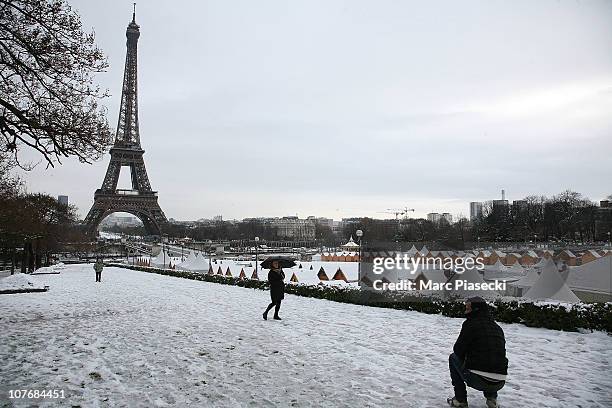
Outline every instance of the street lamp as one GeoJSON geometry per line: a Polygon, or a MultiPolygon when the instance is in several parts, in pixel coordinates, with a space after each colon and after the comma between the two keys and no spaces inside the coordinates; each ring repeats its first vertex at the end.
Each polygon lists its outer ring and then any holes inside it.
{"type": "Polygon", "coordinates": [[[362,252],[362,241],[363,231],[361,230],[357,230],[356,233],[357,238],[358,236],[359,246],[359,255],[358,274],[358,282],[361,282],[361,272],[362,252]]]}
{"type": "Polygon", "coordinates": [[[162,246],[163,258],[163,262],[164,264],[163,269],[167,268],[166,267],[165,261],[166,259],[165,254],[166,256],[165,247],[165,238],[163,238],[167,236],[162,236],[162,246]]]}
{"type": "Polygon", "coordinates": [[[256,276],[257,276],[258,268],[258,246],[259,238],[257,235],[255,238],[255,242],[256,258],[255,275],[256,276]]]}

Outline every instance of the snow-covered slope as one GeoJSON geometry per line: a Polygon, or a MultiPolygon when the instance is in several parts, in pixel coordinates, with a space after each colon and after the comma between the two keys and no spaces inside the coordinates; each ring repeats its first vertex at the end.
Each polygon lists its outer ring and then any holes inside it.
{"type": "Polygon", "coordinates": [[[24,290],[35,289],[44,289],[45,285],[39,277],[34,277],[31,275],[21,273],[17,273],[0,279],[0,291],[24,290]]]}
{"type": "MultiPolygon", "coordinates": [[[[95,283],[91,265],[70,265],[59,275],[42,275],[36,278],[53,288],[47,293],[0,296],[0,377],[3,394],[8,389],[64,389],[67,397],[61,405],[150,407],[165,406],[241,407],[245,406],[316,407],[443,407],[445,397],[452,394],[447,360],[463,320],[414,312],[365,307],[287,295],[281,310],[282,321],[262,321],[261,314],[270,297],[265,291],[207,283],[108,267],[102,273],[102,283],[95,283]]],[[[509,361],[509,381],[500,394],[500,402],[507,407],[611,407],[612,353],[610,337],[603,333],[581,334],[530,328],[519,325],[502,325],[506,334],[509,361]]],[[[484,401],[477,391],[469,390],[470,407],[484,408],[484,401]]],[[[14,401],[15,406],[27,406],[25,401],[14,401]]]]}

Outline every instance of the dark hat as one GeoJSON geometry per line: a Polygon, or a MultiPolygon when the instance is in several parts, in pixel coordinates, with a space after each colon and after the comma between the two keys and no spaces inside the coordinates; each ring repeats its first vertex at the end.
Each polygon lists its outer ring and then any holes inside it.
{"type": "Polygon", "coordinates": [[[468,301],[471,305],[472,312],[471,315],[474,316],[482,314],[488,314],[489,312],[489,307],[485,300],[481,297],[477,296],[476,297],[472,297],[466,300],[466,304],[468,301]]]}

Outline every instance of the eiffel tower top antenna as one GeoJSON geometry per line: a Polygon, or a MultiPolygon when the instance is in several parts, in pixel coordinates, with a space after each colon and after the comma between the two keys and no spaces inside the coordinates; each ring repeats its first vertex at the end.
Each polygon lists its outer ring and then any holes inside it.
{"type": "Polygon", "coordinates": [[[126,30],[127,44],[127,48],[121,100],[120,112],[115,140],[115,147],[140,147],[139,121],[138,116],[137,67],[137,46],[140,35],[140,27],[135,21],[135,9],[136,3],[134,3],[133,17],[126,30]]]}

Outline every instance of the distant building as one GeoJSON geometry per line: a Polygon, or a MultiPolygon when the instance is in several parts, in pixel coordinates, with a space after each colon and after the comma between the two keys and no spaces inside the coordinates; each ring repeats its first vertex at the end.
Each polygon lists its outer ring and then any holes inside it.
{"type": "Polygon", "coordinates": [[[214,222],[222,222],[223,220],[223,219],[222,215],[217,215],[212,218],[213,223],[214,222]]]}
{"type": "Polygon", "coordinates": [[[508,207],[509,205],[509,204],[508,200],[494,200],[492,201],[493,207],[508,207]]]}
{"type": "Polygon", "coordinates": [[[315,220],[311,219],[300,219],[295,216],[289,216],[274,220],[270,223],[272,227],[276,228],[276,233],[279,238],[286,238],[300,240],[315,240],[315,220]]]}
{"type": "Polygon", "coordinates": [[[57,199],[58,203],[65,206],[68,206],[69,204],[68,196],[64,195],[59,195],[57,199]]]}
{"type": "Polygon", "coordinates": [[[442,214],[442,218],[450,224],[452,224],[453,220],[452,214],[446,212],[442,214]]]}
{"type": "Polygon", "coordinates": [[[439,223],[442,218],[442,214],[436,213],[428,213],[427,216],[427,220],[434,223],[439,223]]]}
{"type": "Polygon", "coordinates": [[[115,214],[111,214],[103,220],[100,224],[105,227],[136,227],[143,224],[137,217],[130,215],[123,216],[119,216],[115,214]]]}
{"type": "Polygon", "coordinates": [[[514,200],[512,206],[513,204],[513,208],[518,211],[522,211],[526,209],[528,205],[528,202],[525,200],[514,200]]]}
{"type": "Polygon", "coordinates": [[[483,202],[470,202],[470,220],[474,220],[480,218],[482,215],[483,202]]]}
{"type": "Polygon", "coordinates": [[[612,202],[608,200],[600,200],[600,206],[596,209],[595,216],[595,230],[596,236],[600,239],[610,242],[611,238],[610,232],[612,231],[612,202]]]}

